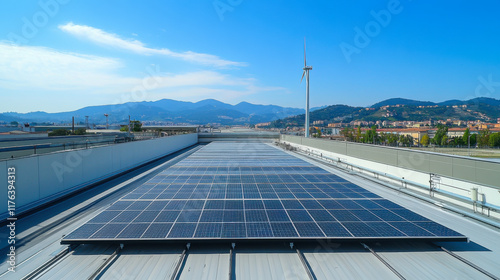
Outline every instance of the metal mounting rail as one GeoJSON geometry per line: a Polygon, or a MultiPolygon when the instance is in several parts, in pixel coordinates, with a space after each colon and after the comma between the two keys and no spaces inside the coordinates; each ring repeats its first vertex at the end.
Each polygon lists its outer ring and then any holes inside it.
{"type": "Polygon", "coordinates": [[[102,275],[111,265],[118,257],[121,250],[122,248],[123,250],[123,244],[120,244],[120,245],[114,252],[91,276],[86,279],[88,280],[92,280],[100,278],[102,275]]]}
{"type": "Polygon", "coordinates": [[[228,279],[231,280],[233,279],[233,267],[235,259],[234,260],[234,255],[235,243],[232,243],[229,255],[229,270],[228,279]]]}
{"type": "Polygon", "coordinates": [[[191,244],[189,243],[187,243],[185,248],[179,257],[179,261],[177,263],[173,273],[172,272],[171,280],[175,280],[179,279],[182,271],[182,269],[181,269],[185,263],[188,254],[188,250],[190,249],[191,244]]]}
{"type": "Polygon", "coordinates": [[[368,250],[380,261],[387,267],[397,276],[401,279],[404,280],[405,280],[404,276],[403,276],[393,267],[385,260],[379,255],[370,247],[364,243],[361,243],[361,244],[364,248],[368,250]]]}
{"type": "Polygon", "coordinates": [[[432,243],[432,244],[436,246],[442,250],[450,255],[466,264],[480,272],[493,279],[500,279],[500,278],[492,274],[480,267],[470,261],[451,251],[450,251],[442,246],[432,243]]]}
{"type": "Polygon", "coordinates": [[[34,279],[43,274],[50,267],[57,262],[61,260],[65,257],[69,255],[69,253],[73,251],[78,245],[74,246],[69,246],[60,252],[55,256],[34,270],[22,278],[20,279],[23,280],[29,280],[34,279]]]}
{"type": "Polygon", "coordinates": [[[314,274],[307,261],[305,257],[300,250],[296,247],[295,248],[296,252],[307,274],[310,280],[315,280],[317,279],[314,274]]]}

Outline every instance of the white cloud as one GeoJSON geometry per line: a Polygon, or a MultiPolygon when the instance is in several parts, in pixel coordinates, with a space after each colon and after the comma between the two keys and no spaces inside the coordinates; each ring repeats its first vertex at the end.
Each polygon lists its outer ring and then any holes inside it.
{"type": "Polygon", "coordinates": [[[215,71],[201,71],[182,73],[167,73],[162,71],[159,66],[154,66],[144,70],[145,75],[131,76],[120,75],[119,71],[124,69],[125,65],[119,59],[65,52],[43,47],[25,46],[19,46],[6,42],[0,42],[0,95],[3,101],[0,105],[0,111],[17,111],[10,105],[18,104],[15,92],[34,98],[23,98],[27,100],[38,100],[43,96],[44,103],[24,104],[22,111],[48,110],[53,112],[67,109],[70,105],[61,100],[62,95],[71,95],[73,103],[71,109],[77,109],[75,104],[92,105],[98,100],[99,104],[113,104],[133,101],[156,100],[164,98],[171,98],[179,100],[198,100],[202,98],[214,98],[225,102],[235,100],[239,97],[267,91],[279,91],[283,88],[265,87],[257,87],[258,81],[252,78],[241,78],[215,71]]]}
{"type": "Polygon", "coordinates": [[[201,71],[178,74],[164,73],[158,68],[152,68],[151,74],[146,74],[142,77],[124,77],[116,74],[117,70],[124,67],[118,59],[64,52],[42,47],[21,46],[5,43],[0,43],[0,83],[2,87],[15,89],[24,88],[33,88],[53,90],[66,90],[88,88],[101,88],[106,91],[111,86],[120,85],[122,90],[133,87],[149,80],[148,90],[152,90],[167,87],[198,86],[204,85],[209,86],[248,86],[255,82],[253,79],[246,79],[236,78],[214,71],[201,71]]]}
{"type": "Polygon", "coordinates": [[[127,40],[123,39],[118,36],[93,27],[82,25],[76,25],[71,22],[64,25],[60,25],[59,29],[79,38],[91,41],[98,44],[131,51],[143,55],[162,55],[174,58],[185,60],[185,61],[218,67],[224,67],[245,66],[245,63],[231,61],[222,59],[217,56],[209,54],[198,53],[190,51],[180,52],[175,52],[168,49],[155,49],[146,47],[145,44],[137,40],[131,39],[127,40]]]}
{"type": "Polygon", "coordinates": [[[61,90],[66,90],[92,86],[107,86],[117,83],[116,76],[111,74],[115,69],[122,67],[121,63],[115,59],[71,53],[54,51],[54,50],[42,47],[18,46],[12,44],[0,42],[0,85],[5,88],[17,89],[22,88],[31,88],[61,90]]]}

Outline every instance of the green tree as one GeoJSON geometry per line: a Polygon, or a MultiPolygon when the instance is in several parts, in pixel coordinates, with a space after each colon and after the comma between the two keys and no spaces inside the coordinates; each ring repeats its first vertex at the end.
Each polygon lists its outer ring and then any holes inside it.
{"type": "Polygon", "coordinates": [[[132,130],[134,132],[141,132],[142,130],[142,124],[141,122],[137,120],[133,120],[132,122],[131,120],[132,130]]]}
{"type": "Polygon", "coordinates": [[[313,134],[313,137],[320,138],[321,138],[322,132],[321,134],[321,129],[318,128],[316,131],[317,132],[313,134]]]}
{"type": "Polygon", "coordinates": [[[56,129],[48,133],[48,136],[65,136],[69,134],[71,132],[65,129],[56,129]]]}
{"type": "Polygon", "coordinates": [[[360,126],[357,127],[356,138],[356,142],[360,142],[361,141],[361,137],[362,135],[360,126]]]}
{"type": "Polygon", "coordinates": [[[377,143],[378,135],[376,129],[377,131],[377,126],[374,125],[372,126],[370,131],[371,131],[372,140],[371,144],[372,143],[376,144],[377,143]]]}
{"type": "Polygon", "coordinates": [[[472,134],[470,138],[470,145],[471,147],[475,147],[477,143],[477,134],[472,134]]]}
{"type": "Polygon", "coordinates": [[[421,139],[420,144],[421,142],[422,146],[427,147],[429,145],[430,139],[428,135],[429,134],[424,134],[421,139]]]}
{"type": "Polygon", "coordinates": [[[386,144],[388,139],[388,135],[385,133],[380,133],[380,135],[379,139],[380,143],[382,143],[386,144]]]}
{"type": "Polygon", "coordinates": [[[500,132],[496,133],[492,133],[489,137],[489,146],[492,147],[500,147],[500,132]]]}
{"type": "Polygon", "coordinates": [[[446,136],[444,136],[441,138],[441,142],[440,144],[441,146],[445,146],[448,145],[448,136],[444,135],[446,136]]]}
{"type": "Polygon", "coordinates": [[[128,132],[129,128],[128,126],[124,125],[122,127],[121,125],[120,131],[123,132],[128,132]]]}
{"type": "Polygon", "coordinates": [[[436,133],[434,137],[432,138],[431,142],[436,145],[441,145],[442,141],[443,143],[442,139],[445,135],[446,137],[448,132],[448,127],[441,124],[438,124],[437,128],[438,128],[436,133]]]}
{"type": "Polygon", "coordinates": [[[84,128],[79,128],[75,130],[74,135],[85,135],[86,133],[86,129],[84,128]]]}
{"type": "Polygon", "coordinates": [[[414,142],[414,140],[412,136],[410,135],[400,135],[399,138],[399,142],[400,142],[402,146],[412,146],[414,142]]]}
{"type": "Polygon", "coordinates": [[[467,128],[464,133],[463,138],[462,136],[463,143],[464,145],[468,145],[469,136],[472,134],[470,134],[470,130],[471,129],[467,128]]]}
{"type": "Polygon", "coordinates": [[[398,136],[399,135],[393,134],[392,133],[387,136],[387,140],[389,145],[393,146],[397,145],[398,139],[399,139],[398,136]]]}
{"type": "Polygon", "coordinates": [[[339,133],[344,136],[347,141],[352,141],[354,140],[353,129],[349,128],[350,127],[346,127],[339,133]]]}
{"type": "Polygon", "coordinates": [[[489,143],[490,131],[487,129],[484,130],[483,129],[477,137],[477,141],[479,146],[482,147],[487,147],[489,143]]]}

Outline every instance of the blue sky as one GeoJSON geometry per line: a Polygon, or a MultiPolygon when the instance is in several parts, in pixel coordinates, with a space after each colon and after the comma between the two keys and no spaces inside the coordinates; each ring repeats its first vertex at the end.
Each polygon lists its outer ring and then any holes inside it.
{"type": "Polygon", "coordinates": [[[120,103],[132,101],[149,101],[167,98],[190,101],[212,98],[233,104],[243,101],[292,107],[303,107],[305,102],[305,83],[300,83],[303,64],[303,39],[307,37],[307,62],[314,68],[311,72],[311,107],[338,104],[366,106],[385,99],[395,97],[435,101],[454,99],[463,100],[483,96],[500,98],[500,3],[496,1],[419,1],[415,0],[355,1],[350,0],[328,1],[264,1],[230,0],[136,1],[53,0],[27,1],[3,0],[0,20],[0,112],[12,111],[23,112],[38,111],[57,112],[74,110],[85,106],[120,103]]]}

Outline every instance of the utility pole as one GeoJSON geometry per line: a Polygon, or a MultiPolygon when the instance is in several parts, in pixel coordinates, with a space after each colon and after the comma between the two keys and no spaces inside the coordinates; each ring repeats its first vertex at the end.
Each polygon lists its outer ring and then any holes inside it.
{"type": "Polygon", "coordinates": [[[89,127],[89,123],[88,120],[89,116],[85,116],[85,121],[86,129],[87,129],[91,128],[89,127]]]}
{"type": "Polygon", "coordinates": [[[470,149],[470,139],[471,135],[469,132],[468,139],[468,156],[470,157],[471,156],[470,149]]]}
{"type": "Polygon", "coordinates": [[[106,118],[106,129],[108,129],[108,117],[109,115],[108,114],[104,114],[104,115],[106,118]]]}
{"type": "Polygon", "coordinates": [[[72,118],[72,133],[74,134],[75,133],[74,124],[74,115],[72,118]]]}

